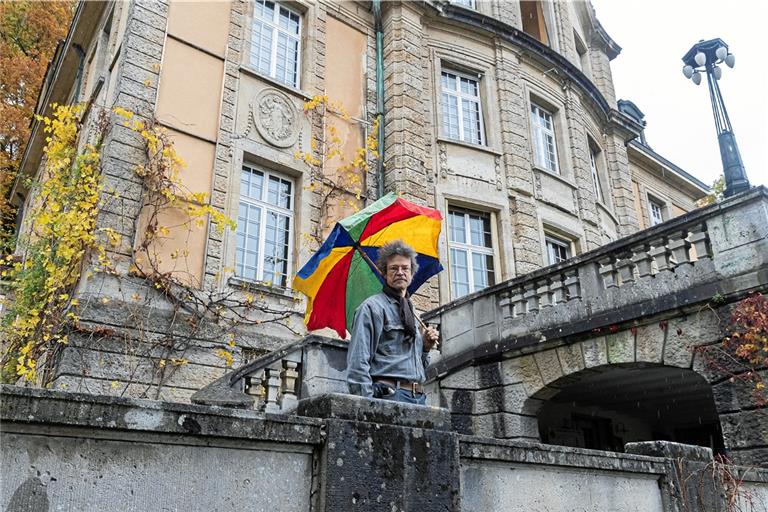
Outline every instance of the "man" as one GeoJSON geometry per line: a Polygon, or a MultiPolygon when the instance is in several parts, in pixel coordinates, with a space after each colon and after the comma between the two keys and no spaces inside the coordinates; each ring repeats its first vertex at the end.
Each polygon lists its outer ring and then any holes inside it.
{"type": "Polygon", "coordinates": [[[418,268],[415,250],[398,239],[381,246],[376,264],[385,279],[383,292],[367,298],[358,308],[355,315],[347,359],[347,380],[350,392],[363,396],[424,405],[427,400],[421,385],[426,379],[425,368],[428,364],[428,352],[437,346],[439,332],[433,327],[419,328],[407,290],[418,268]]]}

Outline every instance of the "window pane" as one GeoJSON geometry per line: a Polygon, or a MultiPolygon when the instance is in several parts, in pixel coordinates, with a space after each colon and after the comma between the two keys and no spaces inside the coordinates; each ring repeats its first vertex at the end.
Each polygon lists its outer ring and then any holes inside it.
{"type": "Polygon", "coordinates": [[[274,176],[270,176],[267,197],[267,202],[273,205],[284,208],[290,209],[291,205],[291,183],[287,181],[274,176]]]}
{"type": "Polygon", "coordinates": [[[257,279],[257,264],[259,248],[259,238],[261,218],[261,210],[260,208],[241,201],[239,205],[236,234],[237,241],[236,256],[236,275],[250,279],[257,279]]]}
{"type": "Polygon", "coordinates": [[[462,243],[466,243],[465,222],[464,215],[465,214],[453,211],[449,211],[449,231],[450,241],[462,243]]]}
{"type": "Polygon", "coordinates": [[[478,96],[478,92],[477,87],[478,84],[476,80],[474,80],[462,77],[461,80],[461,93],[473,96],[478,96]]]}
{"type": "Polygon", "coordinates": [[[275,7],[274,2],[262,0],[257,0],[254,4],[254,17],[269,21],[274,21],[274,9],[275,7]]]}
{"type": "Polygon", "coordinates": [[[466,100],[462,100],[464,133],[463,140],[470,143],[477,144],[481,143],[480,115],[479,102],[464,99],[466,100]]]}
{"type": "Polygon", "coordinates": [[[442,72],[442,86],[444,90],[457,91],[457,76],[453,74],[446,72],[442,72]]]}
{"type": "Polygon", "coordinates": [[[454,294],[454,298],[457,298],[467,294],[470,292],[469,285],[469,277],[467,265],[467,255],[465,251],[455,249],[451,249],[451,266],[452,282],[454,294]]]}
{"type": "Polygon", "coordinates": [[[480,290],[488,286],[488,275],[486,267],[486,256],[482,254],[474,253],[472,255],[472,260],[474,283],[474,291],[480,290]]]}
{"type": "Polygon", "coordinates": [[[447,137],[457,139],[459,138],[458,102],[458,98],[444,93],[442,96],[443,116],[443,128],[447,137]]]}
{"type": "Polygon", "coordinates": [[[286,9],[282,7],[280,9],[279,22],[279,26],[285,29],[289,32],[293,34],[299,34],[299,16],[286,9]]]}
{"type": "Polygon", "coordinates": [[[274,29],[257,20],[253,20],[250,56],[250,63],[261,73],[269,74],[271,70],[271,60],[273,33],[274,29]]]}
{"type": "Polygon", "coordinates": [[[279,33],[277,45],[276,68],[276,74],[275,78],[280,81],[289,85],[297,85],[298,40],[288,36],[283,33],[279,33]]]}
{"type": "Polygon", "coordinates": [[[265,235],[264,280],[269,281],[278,286],[285,286],[287,282],[287,270],[289,246],[289,217],[268,210],[265,235]]]}
{"type": "Polygon", "coordinates": [[[241,175],[241,195],[256,200],[260,200],[263,192],[263,173],[244,166],[241,175]]]}
{"type": "Polygon", "coordinates": [[[469,215],[470,235],[470,244],[477,246],[484,246],[484,240],[483,217],[475,215],[469,215]]]}

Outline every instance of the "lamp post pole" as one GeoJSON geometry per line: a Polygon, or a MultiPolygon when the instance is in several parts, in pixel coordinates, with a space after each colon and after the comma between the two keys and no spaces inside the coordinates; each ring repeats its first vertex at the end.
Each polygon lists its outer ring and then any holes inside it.
{"type": "Polygon", "coordinates": [[[706,74],[717,133],[726,186],[725,191],[726,197],[748,190],[750,186],[718,83],[722,73],[720,65],[724,63],[729,67],[733,67],[735,63],[735,57],[728,50],[728,46],[720,38],[705,41],[702,40],[695,44],[685,55],[682,59],[684,63],[683,74],[697,85],[701,83],[701,72],[706,74]]]}

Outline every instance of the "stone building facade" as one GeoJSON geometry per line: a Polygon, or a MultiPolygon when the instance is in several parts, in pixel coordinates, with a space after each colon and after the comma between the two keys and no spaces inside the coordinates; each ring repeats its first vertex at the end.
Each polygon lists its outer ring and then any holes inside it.
{"type": "MultiPolygon", "coordinates": [[[[104,188],[120,194],[101,211],[98,225],[119,231],[122,242],[107,248],[116,270],[83,278],[77,290],[82,325],[102,326],[120,335],[72,342],[56,364],[55,388],[182,401],[227,371],[226,360],[214,355],[219,348],[231,349],[235,367],[300,337],[303,303],[289,288],[290,278],[313,251],[301,234],[323,231],[339,217],[389,191],[441,210],[446,220],[439,248],[446,270],[421,291],[416,304],[424,312],[481,289],[563,261],[654,224],[659,206],[662,221],[692,209],[707,187],[636,140],[645,126],[639,109],[622,108],[612,84],[610,62],[621,50],[598,22],[590,3],[529,1],[381,2],[378,21],[374,2],[189,2],[136,0],[129,2],[81,2],[68,36],[51,66],[37,111],[47,113],[49,103],[85,102],[91,111],[121,107],[167,128],[187,166],[180,179],[190,191],[207,193],[212,206],[240,223],[237,231],[222,234],[207,223],[203,230],[173,229],[161,248],[166,271],[184,275],[195,289],[244,297],[255,292],[266,308],[292,313],[281,323],[267,321],[237,331],[230,345],[215,334],[168,329],[172,308],[130,270],[143,237],[140,230],[145,190],[133,171],[147,157],[139,136],[116,121],[103,147],[104,188]],[[350,149],[363,143],[372,130],[377,110],[377,80],[383,84],[384,165],[361,174],[362,198],[347,190],[330,206],[311,185],[311,167],[295,154],[311,151],[312,135],[323,127],[304,113],[304,104],[320,94],[343,102],[350,116],[334,118],[350,149]],[[183,338],[185,365],[177,367],[162,389],[156,389],[157,362],[179,355],[161,349],[167,336],[183,338]],[[248,232],[245,226],[261,226],[272,222],[273,231],[248,232]],[[182,262],[169,256],[182,247],[188,249],[182,262]],[[383,76],[377,77],[377,50],[383,61],[383,76]],[[270,183],[279,192],[274,201],[267,195],[270,183]],[[382,47],[376,47],[377,25],[381,25],[382,47]]],[[[33,177],[40,167],[45,136],[36,124],[22,168],[33,177]]],[[[19,188],[14,198],[34,196],[19,188]]]]}

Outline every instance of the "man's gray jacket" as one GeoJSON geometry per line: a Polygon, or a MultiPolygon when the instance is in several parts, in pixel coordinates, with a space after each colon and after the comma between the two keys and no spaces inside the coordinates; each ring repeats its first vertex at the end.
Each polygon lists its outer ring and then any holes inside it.
{"type": "Polygon", "coordinates": [[[423,342],[420,330],[417,326],[414,342],[405,342],[405,329],[398,310],[398,301],[382,292],[366,299],[358,308],[355,314],[347,358],[347,382],[351,393],[367,397],[373,397],[372,380],[377,377],[423,383],[425,379],[425,368],[428,364],[428,355],[423,353],[423,342]]]}

